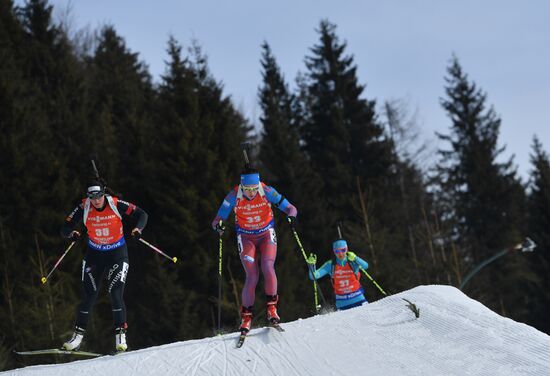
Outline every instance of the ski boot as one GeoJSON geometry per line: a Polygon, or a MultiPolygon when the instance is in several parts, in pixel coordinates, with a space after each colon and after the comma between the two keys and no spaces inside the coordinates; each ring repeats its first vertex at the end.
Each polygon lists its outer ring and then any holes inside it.
{"type": "Polygon", "coordinates": [[[66,341],[62,346],[62,349],[70,351],[76,351],[79,349],[82,342],[85,331],[85,329],[80,327],[76,326],[73,334],[70,340],[66,341]]]}
{"type": "Polygon", "coordinates": [[[115,329],[115,338],[116,352],[123,352],[127,350],[126,336],[127,328],[128,327],[127,323],[124,323],[124,324],[116,328],[115,329]]]}
{"type": "Polygon", "coordinates": [[[241,322],[240,329],[241,333],[246,333],[250,330],[251,326],[252,318],[252,306],[246,307],[242,306],[241,309],[241,322]]]}
{"type": "Polygon", "coordinates": [[[267,307],[266,311],[267,313],[267,319],[270,324],[279,324],[280,322],[280,318],[277,312],[277,309],[278,295],[266,295],[267,307]]]}

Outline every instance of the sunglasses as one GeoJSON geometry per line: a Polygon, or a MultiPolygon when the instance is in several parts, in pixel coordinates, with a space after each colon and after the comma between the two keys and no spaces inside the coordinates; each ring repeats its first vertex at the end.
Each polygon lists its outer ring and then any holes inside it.
{"type": "Polygon", "coordinates": [[[334,250],[334,253],[338,254],[342,253],[346,253],[347,251],[347,249],[338,249],[334,250]]]}
{"type": "Polygon", "coordinates": [[[87,193],[87,197],[91,199],[98,199],[104,196],[103,192],[94,192],[92,193],[87,193]]]}
{"type": "Polygon", "coordinates": [[[254,192],[258,190],[260,188],[257,186],[242,186],[242,189],[245,191],[250,192],[254,192]]]}

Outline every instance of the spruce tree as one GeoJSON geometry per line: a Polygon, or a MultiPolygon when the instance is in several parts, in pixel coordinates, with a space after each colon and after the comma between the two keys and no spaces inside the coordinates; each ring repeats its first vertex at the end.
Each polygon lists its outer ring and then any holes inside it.
{"type": "Polygon", "coordinates": [[[375,101],[364,98],[365,86],[358,83],[357,70],[352,56],[346,54],[347,44],[340,41],[336,34],[336,26],[323,19],[319,28],[319,43],[314,46],[306,60],[307,72],[299,78],[299,116],[303,119],[300,125],[303,147],[315,171],[322,177],[325,197],[333,224],[339,219],[346,219],[347,239],[352,248],[374,265],[376,261],[373,251],[384,256],[382,263],[389,266],[392,261],[389,250],[403,250],[403,227],[395,225],[403,216],[398,208],[390,209],[399,190],[394,167],[396,160],[392,147],[375,112],[375,101]]]}
{"type": "Polygon", "coordinates": [[[0,314],[3,323],[13,323],[14,312],[25,312],[26,322],[1,332],[10,334],[10,342],[17,346],[39,347],[59,341],[72,317],[72,306],[66,302],[74,297],[78,287],[69,271],[77,261],[78,249],[67,257],[63,267],[51,282],[52,286],[42,286],[40,278],[51,265],[65,245],[59,236],[58,230],[65,214],[58,204],[70,201],[73,182],[69,177],[67,166],[74,155],[67,154],[74,142],[72,127],[80,113],[82,93],[79,89],[82,77],[66,36],[51,18],[52,8],[44,1],[29,1],[19,7],[13,7],[11,2],[1,1],[0,6],[0,114],[1,144],[0,159],[3,163],[0,178],[6,189],[4,199],[0,199],[0,219],[2,250],[0,265],[2,272],[2,293],[10,309],[7,316],[0,314]]]}
{"type": "MultiPolygon", "coordinates": [[[[505,148],[497,146],[501,121],[492,107],[487,109],[487,97],[465,74],[456,57],[453,58],[447,72],[445,92],[447,96],[440,101],[451,121],[450,134],[437,136],[449,144],[450,148],[438,150],[441,157],[438,168],[442,191],[446,192],[446,204],[450,211],[443,214],[448,218],[453,218],[454,226],[453,236],[457,241],[464,260],[471,260],[470,268],[502,250],[515,244],[522,239],[524,218],[524,191],[513,167],[513,157],[502,163],[496,160],[505,148]]],[[[507,258],[499,260],[488,269],[483,270],[467,287],[469,291],[474,291],[476,297],[498,311],[521,317],[521,306],[518,302],[522,295],[519,285],[524,275],[529,273],[520,254],[516,254],[507,258]]]]}
{"type": "MultiPolygon", "coordinates": [[[[146,165],[150,181],[146,190],[155,203],[154,212],[156,222],[151,224],[151,230],[160,244],[167,249],[173,250],[178,258],[178,290],[184,294],[181,298],[174,297],[174,303],[186,314],[179,314],[172,319],[174,327],[187,338],[210,334],[213,326],[212,321],[200,318],[211,317],[213,307],[210,302],[217,291],[217,279],[211,277],[217,268],[217,235],[210,228],[210,222],[214,217],[219,204],[238,176],[241,164],[239,144],[245,139],[248,128],[244,119],[234,109],[229,99],[223,97],[221,87],[209,73],[206,58],[202,55],[198,46],[194,46],[188,58],[183,56],[181,46],[174,38],[170,38],[167,49],[169,58],[159,89],[153,124],[148,130],[148,140],[151,147],[146,165]]],[[[236,317],[231,316],[231,326],[236,317]]],[[[225,288],[227,296],[231,290],[225,288]]],[[[226,252],[226,257],[230,252],[230,247],[226,252]]]]}
{"type": "Polygon", "coordinates": [[[346,43],[341,43],[336,34],[336,26],[323,19],[318,30],[320,38],[319,43],[311,49],[311,55],[306,57],[307,72],[304,87],[305,91],[302,95],[304,111],[304,122],[301,129],[306,151],[310,157],[312,164],[325,182],[326,194],[333,206],[341,215],[351,212],[350,192],[356,192],[355,178],[359,175],[365,185],[370,185],[387,174],[391,158],[389,145],[383,139],[383,128],[377,123],[374,109],[375,102],[361,98],[365,87],[358,82],[353,56],[345,56],[346,43]]]}
{"type": "MultiPolygon", "coordinates": [[[[298,129],[300,119],[296,112],[296,98],[290,93],[267,41],[262,46],[262,69],[263,82],[259,90],[259,99],[262,111],[260,119],[263,127],[261,137],[259,156],[263,166],[262,179],[275,188],[297,207],[299,220],[296,227],[307,250],[319,253],[322,260],[326,257],[326,250],[329,246],[331,238],[326,230],[331,221],[326,214],[326,205],[322,197],[323,184],[318,174],[312,169],[306,156],[300,149],[300,140],[298,129]],[[312,200],[311,197],[318,197],[318,200],[312,200]]],[[[283,215],[282,220],[277,220],[278,246],[277,270],[281,296],[281,309],[288,319],[296,318],[311,311],[312,304],[303,304],[304,300],[308,303],[313,302],[311,283],[308,279],[306,265],[283,215]],[[302,273],[296,273],[297,266],[302,273]]],[[[277,213],[275,218],[282,218],[277,213]]]]}
{"type": "Polygon", "coordinates": [[[90,124],[87,144],[82,146],[88,154],[96,154],[102,165],[102,173],[114,189],[123,192],[127,199],[139,200],[146,177],[141,169],[149,147],[144,135],[149,119],[149,115],[153,100],[151,77],[147,71],[147,66],[139,60],[138,53],[132,52],[127,48],[124,40],[112,26],[107,25],[101,29],[93,56],[88,59],[88,78],[86,83],[88,92],[88,117],[90,124]]]}
{"type": "Polygon", "coordinates": [[[547,319],[547,315],[550,309],[550,266],[550,235],[548,231],[550,227],[550,159],[547,152],[544,151],[543,146],[538,138],[534,137],[533,142],[531,160],[532,168],[530,183],[530,191],[528,199],[529,236],[534,240],[537,245],[536,251],[531,260],[533,267],[541,278],[542,282],[539,288],[531,290],[529,302],[529,307],[533,314],[534,325],[541,330],[550,333],[550,326],[547,319]]]}

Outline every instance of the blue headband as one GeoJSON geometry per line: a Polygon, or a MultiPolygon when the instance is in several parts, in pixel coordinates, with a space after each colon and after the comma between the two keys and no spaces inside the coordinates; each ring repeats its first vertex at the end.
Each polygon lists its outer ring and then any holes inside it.
{"type": "Polygon", "coordinates": [[[257,185],[261,182],[260,181],[259,173],[253,173],[249,174],[245,174],[241,175],[241,185],[246,186],[253,185],[257,185]]]}
{"type": "Polygon", "coordinates": [[[333,251],[337,249],[343,249],[343,248],[347,249],[348,247],[347,242],[344,240],[338,240],[334,242],[333,243],[332,248],[333,246],[333,251]]]}

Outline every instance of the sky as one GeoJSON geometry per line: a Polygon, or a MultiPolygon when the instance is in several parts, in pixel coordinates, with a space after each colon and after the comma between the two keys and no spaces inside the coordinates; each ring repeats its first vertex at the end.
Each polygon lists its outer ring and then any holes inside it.
{"type": "Polygon", "coordinates": [[[525,180],[531,168],[530,159],[533,135],[538,135],[546,151],[550,150],[550,2],[545,0],[514,1],[510,0],[387,0],[348,0],[339,2],[327,0],[262,1],[254,0],[214,1],[159,0],[155,1],[107,0],[52,0],[56,19],[68,13],[73,28],[98,28],[105,24],[112,24],[131,50],[139,53],[157,83],[165,68],[167,40],[171,34],[186,48],[196,39],[207,56],[212,76],[224,84],[224,91],[251,122],[256,123],[260,112],[257,98],[258,88],[261,84],[261,45],[264,40],[269,43],[287,82],[293,89],[297,72],[305,72],[304,58],[318,41],[317,29],[321,20],[326,19],[337,25],[337,36],[347,43],[347,53],[354,56],[360,83],[367,85],[363,95],[366,99],[375,99],[380,107],[387,100],[403,100],[421,128],[423,137],[436,147],[435,132],[449,133],[450,121],[439,104],[444,92],[446,69],[453,54],[457,56],[465,72],[488,95],[487,100],[502,120],[500,146],[507,145],[501,161],[513,155],[520,174],[525,180]]]}

